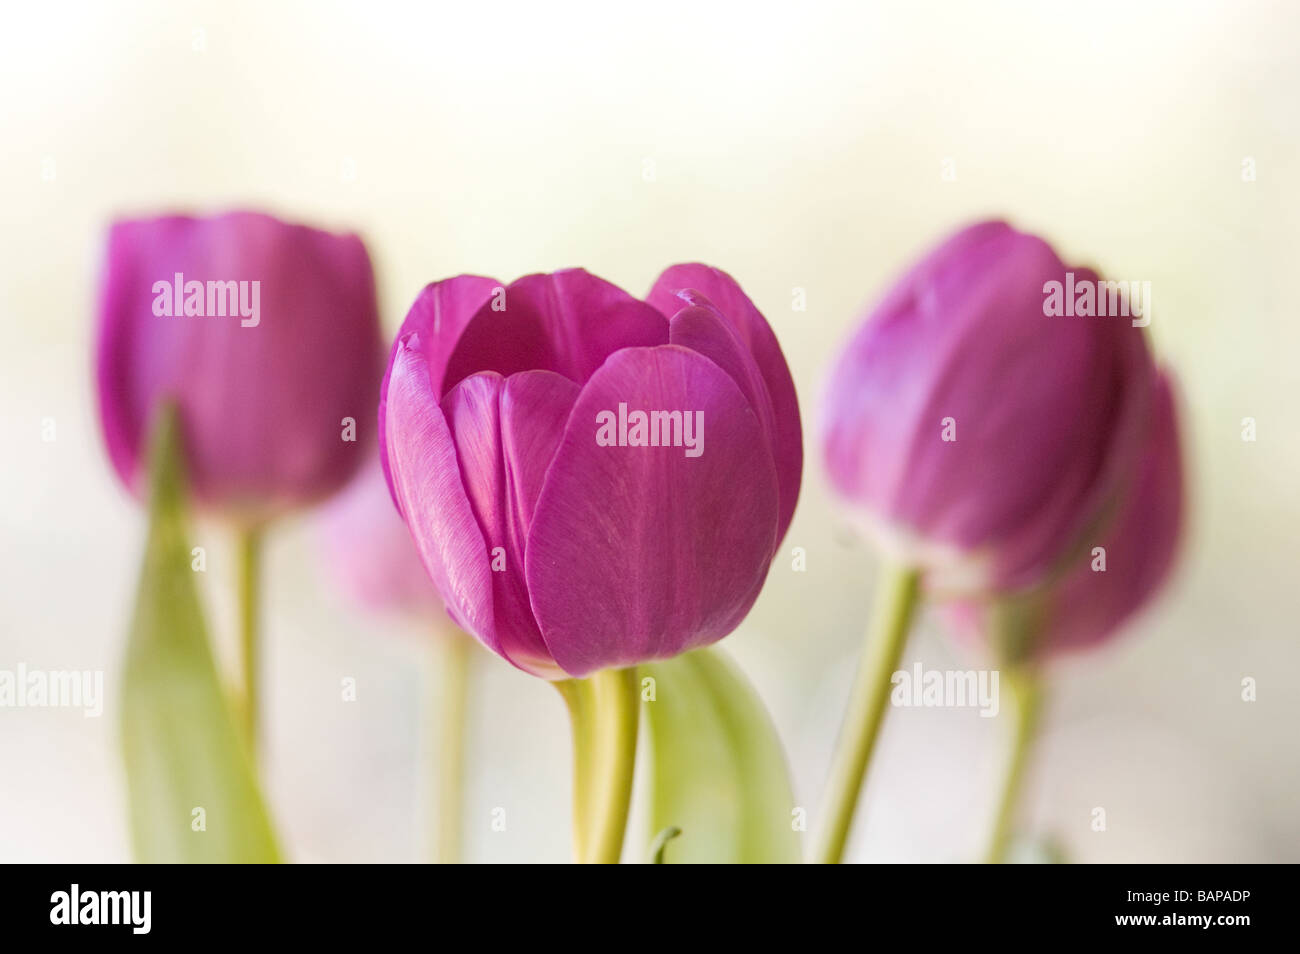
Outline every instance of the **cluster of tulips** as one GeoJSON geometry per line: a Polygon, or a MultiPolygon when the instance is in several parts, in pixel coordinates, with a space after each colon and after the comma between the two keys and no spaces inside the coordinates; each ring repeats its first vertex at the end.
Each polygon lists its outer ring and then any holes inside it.
{"type": "MultiPolygon", "coordinates": [[[[110,459],[125,485],[148,502],[153,523],[128,654],[124,724],[137,853],[150,861],[194,857],[190,804],[228,804],[243,812],[257,798],[259,538],[282,515],[326,500],[324,546],[341,581],[370,605],[450,620],[441,638],[463,658],[472,638],[511,665],[557,686],[574,721],[574,850],[578,861],[615,862],[622,858],[641,712],[657,705],[645,679],[734,632],[755,603],[796,511],[803,469],[803,430],[795,386],[772,327],[730,274],[702,264],[670,266],[641,300],[580,268],[502,281],[464,274],[426,286],[385,353],[370,259],[362,241],[244,211],[211,218],[170,217],[120,222],[111,227],[99,305],[96,366],[101,421],[110,459]],[[203,630],[193,587],[170,563],[187,559],[184,513],[190,507],[228,523],[239,537],[243,683],[233,693],[195,665],[176,663],[203,630]],[[620,407],[696,413],[708,435],[698,456],[665,446],[606,446],[597,423],[620,407]],[[178,274],[194,279],[194,295],[210,294],[208,282],[260,282],[260,319],[255,326],[208,312],[157,314],[154,287],[178,274]],[[155,793],[182,778],[199,780],[170,800],[155,793]],[[201,740],[183,749],[159,737],[190,732],[201,740]]],[[[1173,388],[1154,361],[1143,329],[1123,319],[1046,317],[1042,290],[1068,270],[1046,241],[990,221],[959,230],[913,266],[870,311],[840,353],[824,390],[817,440],[830,483],[883,555],[880,588],[821,806],[809,815],[811,861],[840,861],[909,629],[921,599],[932,600],[954,632],[980,641],[1012,694],[1015,731],[988,860],[1005,859],[1018,787],[1037,714],[1045,660],[1107,639],[1152,595],[1170,570],[1182,520],[1182,470],[1173,388]]],[[[265,817],[217,860],[269,860],[279,855],[265,817]]],[[[449,793],[443,859],[461,823],[449,793]]],[[[454,739],[446,747],[448,779],[463,755],[454,739]]],[[[656,759],[673,759],[672,745],[656,738],[656,759]]],[[[768,824],[791,827],[789,806],[768,824]]]]}

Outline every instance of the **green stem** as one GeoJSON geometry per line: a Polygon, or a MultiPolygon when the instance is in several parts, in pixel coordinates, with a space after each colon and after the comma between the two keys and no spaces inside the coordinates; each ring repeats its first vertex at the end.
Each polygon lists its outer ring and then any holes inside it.
{"type": "Polygon", "coordinates": [[[665,850],[668,842],[681,835],[682,831],[680,827],[670,826],[661,830],[655,837],[650,845],[649,852],[652,864],[663,864],[665,850]]]}
{"type": "Polygon", "coordinates": [[[813,856],[815,863],[840,864],[848,838],[860,793],[880,728],[891,689],[891,678],[897,668],[919,597],[919,574],[915,569],[903,566],[885,566],[877,590],[877,597],[861,661],[833,758],[823,813],[824,822],[813,856]]]}
{"type": "Polygon", "coordinates": [[[587,805],[590,787],[591,760],[594,747],[590,731],[594,723],[591,713],[592,696],[589,685],[584,680],[565,680],[552,683],[564,699],[569,714],[573,744],[572,803],[572,843],[574,860],[581,863],[586,856],[586,831],[587,805]]]}
{"type": "Polygon", "coordinates": [[[461,836],[463,817],[466,718],[469,674],[473,648],[468,637],[459,631],[449,627],[434,636],[439,656],[439,684],[435,791],[434,860],[441,864],[458,864],[461,860],[461,836]]]}
{"type": "Polygon", "coordinates": [[[1041,681],[1035,670],[1027,664],[1004,669],[1002,675],[1014,713],[1012,745],[999,801],[986,861],[991,864],[1004,863],[1013,831],[1017,805],[1025,771],[1041,713],[1043,695],[1041,681]]]}
{"type": "Polygon", "coordinates": [[[616,864],[620,860],[631,797],[639,714],[639,696],[636,669],[604,670],[582,680],[571,680],[555,683],[568,707],[572,726],[574,751],[573,839],[575,860],[580,863],[616,864]]]}
{"type": "Polygon", "coordinates": [[[240,530],[238,542],[238,589],[241,659],[244,695],[241,710],[245,740],[251,756],[256,758],[259,729],[258,723],[261,691],[260,681],[259,641],[261,532],[259,528],[252,527],[240,530]]]}

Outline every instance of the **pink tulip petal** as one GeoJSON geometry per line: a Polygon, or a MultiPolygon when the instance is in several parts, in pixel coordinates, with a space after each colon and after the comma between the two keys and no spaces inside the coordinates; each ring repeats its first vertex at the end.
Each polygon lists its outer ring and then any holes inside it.
{"type": "Polygon", "coordinates": [[[403,340],[413,334],[419,335],[433,391],[440,397],[445,392],[442,383],[447,361],[465,326],[480,307],[489,302],[494,290],[502,286],[495,279],[471,275],[461,275],[449,279],[428,284],[421,292],[409,310],[391,350],[389,368],[382,379],[379,402],[379,440],[381,465],[391,493],[392,482],[386,449],[386,429],[384,421],[392,359],[403,340]]]}
{"type": "Polygon", "coordinates": [[[553,658],[569,675],[582,676],[598,669],[671,656],[726,636],[745,616],[762,586],[775,547],[780,498],[775,464],[767,452],[762,427],[734,379],[706,357],[676,345],[619,350],[588,381],[577,400],[538,501],[528,541],[526,575],[535,615],[553,658]],[[701,456],[687,457],[682,447],[598,446],[597,414],[617,410],[621,402],[631,410],[702,411],[704,424],[701,456]]]}
{"type": "MultiPolygon", "coordinates": [[[[681,294],[682,303],[690,302],[670,320],[670,343],[688,348],[708,358],[729,374],[745,396],[760,422],[768,451],[775,458],[776,429],[774,413],[761,372],[748,349],[739,339],[730,324],[705,297],[693,290],[681,294]]],[[[778,541],[784,537],[786,524],[778,524],[778,541]]]]}
{"type": "Polygon", "coordinates": [[[623,347],[657,345],[667,342],[667,322],[659,312],[615,286],[578,268],[549,274],[527,275],[505,288],[502,310],[495,310],[496,300],[480,308],[465,328],[449,360],[443,384],[444,393],[461,380],[478,371],[494,371],[505,376],[526,370],[550,370],[581,385],[611,353],[623,347]]]}
{"type": "Polygon", "coordinates": [[[687,303],[679,294],[691,288],[701,293],[728,322],[760,371],[771,406],[771,418],[774,434],[773,447],[780,485],[781,499],[778,540],[783,539],[796,507],[801,483],[803,454],[801,424],[798,401],[790,371],[775,335],[766,320],[733,278],[724,271],[701,264],[679,264],[666,269],[651,288],[646,300],[670,318],[687,303]]]}
{"type": "Polygon", "coordinates": [[[495,626],[500,653],[516,665],[537,675],[560,677],[533,615],[524,575],[526,546],[535,503],[580,388],[563,376],[546,371],[527,371],[505,378],[494,372],[479,372],[461,381],[443,398],[442,406],[451,429],[462,476],[491,561],[495,626]]]}
{"type": "Polygon", "coordinates": [[[432,387],[426,363],[418,349],[418,336],[412,336],[411,341],[399,343],[391,365],[386,423],[393,489],[426,569],[456,622],[495,652],[502,653],[493,615],[493,584],[488,551],[462,480],[456,445],[432,387]]]}
{"type": "MultiPolygon", "coordinates": [[[[1108,640],[1159,591],[1173,567],[1184,520],[1184,491],[1181,447],[1172,382],[1165,374],[1157,380],[1144,435],[1145,447],[1101,527],[1073,550],[1074,561],[1061,578],[1023,597],[1038,605],[1032,618],[1042,619],[1034,650],[1040,658],[1088,648],[1108,640]],[[1099,561],[1098,545],[1104,549],[1104,570],[1099,561]]],[[[954,634],[964,641],[988,642],[994,618],[988,601],[960,600],[943,604],[941,612],[954,634]]]]}
{"type": "Polygon", "coordinates": [[[1157,382],[1140,463],[1108,528],[1101,533],[1106,563],[1105,572],[1093,571],[1092,546],[1085,547],[1084,559],[1053,590],[1049,600],[1046,648],[1051,651],[1085,648],[1107,638],[1155,594],[1172,568],[1183,521],[1183,484],[1180,443],[1172,385],[1166,376],[1157,382]]]}

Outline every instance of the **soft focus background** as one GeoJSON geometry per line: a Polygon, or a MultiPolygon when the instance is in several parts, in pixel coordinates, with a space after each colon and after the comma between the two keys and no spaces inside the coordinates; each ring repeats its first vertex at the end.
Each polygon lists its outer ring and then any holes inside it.
{"type": "MultiPolygon", "coordinates": [[[[1192,481],[1190,532],[1174,585],[1109,649],[1062,665],[1026,803],[1032,830],[1057,837],[1075,861],[1300,861],[1297,533],[1300,529],[1295,266],[1300,205],[1300,9],[1291,3],[875,4],[263,3],[4,4],[0,32],[0,668],[105,669],[109,706],[100,720],[62,709],[0,709],[0,861],[109,861],[129,858],[115,691],[144,532],[143,514],[115,483],[98,435],[90,372],[94,282],[104,227],[113,215],[258,206],[296,220],[362,232],[375,259],[390,331],[424,282],[468,270],[502,278],[577,264],[640,293],[669,262],[700,259],[732,271],[772,322],[792,367],[811,437],[822,375],[854,320],[908,260],[952,227],[994,214],[1049,237],[1068,260],[1153,284],[1155,348],[1182,382],[1192,481]],[[1240,700],[1245,676],[1258,680],[1258,702],[1240,700]],[[1106,808],[1108,831],[1090,830],[1092,808],[1106,808]],[[1258,441],[1240,440],[1245,416],[1257,418],[1258,441]]],[[[306,517],[284,524],[270,542],[266,645],[268,789],[292,859],[303,861],[419,860],[424,850],[420,744],[428,718],[431,623],[377,619],[354,608],[320,572],[318,532],[306,517]],[[358,701],[340,702],[341,677],[358,679],[358,701]]],[[[834,508],[812,439],[797,517],[754,613],[726,643],[768,702],[790,755],[799,801],[815,813],[878,564],[834,508]],[[807,549],[807,572],[791,571],[794,546],[807,549]]],[[[858,860],[973,860],[983,845],[1005,726],[969,710],[893,709],[850,856],[858,860]]],[[[562,704],[548,686],[483,653],[476,675],[466,836],[471,860],[567,859],[569,746],[562,704]],[[489,827],[496,807],[506,809],[507,831],[489,827]]],[[[205,600],[232,662],[233,553],[219,526],[200,526],[196,543],[209,547],[205,600]]],[[[905,659],[940,669],[983,665],[950,643],[927,613],[905,659]]]]}

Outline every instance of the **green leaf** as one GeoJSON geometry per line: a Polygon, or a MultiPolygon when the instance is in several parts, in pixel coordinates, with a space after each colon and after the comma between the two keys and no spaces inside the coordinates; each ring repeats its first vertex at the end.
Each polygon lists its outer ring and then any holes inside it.
{"type": "Polygon", "coordinates": [[[771,719],[747,680],[719,649],[705,649],[641,667],[641,676],[654,678],[654,701],[643,701],[644,729],[650,752],[648,779],[649,828],[646,839],[669,828],[680,828],[680,837],[654,846],[666,863],[797,863],[802,859],[799,837],[792,825],[795,804],[784,754],[771,719]]]}
{"type": "Polygon", "coordinates": [[[259,863],[280,861],[269,817],[258,786],[251,757],[217,673],[209,645],[194,578],[184,510],[185,494],[175,416],[170,410],[160,415],[150,455],[149,535],[128,641],[123,687],[122,728],[133,842],[137,861],[155,863],[259,863]]]}

